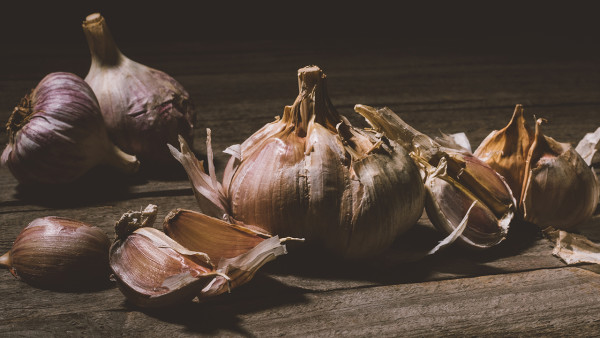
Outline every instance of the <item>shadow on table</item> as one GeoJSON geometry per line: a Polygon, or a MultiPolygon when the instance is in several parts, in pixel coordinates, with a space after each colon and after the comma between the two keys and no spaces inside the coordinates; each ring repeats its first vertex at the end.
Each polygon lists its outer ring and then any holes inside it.
{"type": "Polygon", "coordinates": [[[423,255],[444,237],[429,224],[421,221],[416,226],[397,240],[389,251],[375,259],[362,261],[343,261],[315,248],[302,248],[298,245],[288,247],[289,254],[276,260],[263,269],[269,273],[281,276],[297,276],[301,278],[311,278],[344,281],[360,281],[384,284],[410,283],[437,280],[498,274],[517,271],[524,268],[521,261],[507,262],[512,257],[517,256],[536,245],[542,234],[535,225],[523,222],[515,222],[512,227],[506,240],[495,247],[485,250],[473,250],[453,245],[430,256],[423,255]],[[503,264],[492,264],[500,260],[504,260],[503,264]]]}
{"type": "Polygon", "coordinates": [[[143,168],[137,173],[133,175],[124,175],[111,168],[99,167],[93,169],[75,181],[67,184],[54,185],[34,184],[17,184],[14,197],[19,201],[6,202],[3,204],[33,204],[53,208],[73,207],[84,206],[100,202],[122,200],[139,197],[162,196],[171,194],[188,195],[193,192],[184,190],[174,192],[168,189],[169,182],[181,181],[187,182],[188,178],[182,167],[177,162],[171,165],[149,168],[143,168]],[[164,185],[163,189],[147,189],[143,185],[152,185],[153,181],[160,181],[164,185]]]}
{"type": "MultiPolygon", "coordinates": [[[[233,290],[230,294],[225,294],[200,302],[191,302],[171,308],[151,309],[135,309],[155,318],[170,323],[184,326],[187,331],[203,334],[222,334],[227,331],[246,336],[253,335],[244,328],[243,320],[240,316],[249,313],[254,313],[275,308],[282,305],[298,304],[308,302],[304,294],[306,291],[286,285],[268,276],[259,275],[251,282],[233,290]]],[[[134,309],[133,305],[127,304],[134,309]]]]}

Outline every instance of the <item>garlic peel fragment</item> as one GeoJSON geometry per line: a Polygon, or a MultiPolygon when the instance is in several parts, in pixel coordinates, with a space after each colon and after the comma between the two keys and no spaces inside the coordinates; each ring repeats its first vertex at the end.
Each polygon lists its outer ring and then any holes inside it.
{"type": "Polygon", "coordinates": [[[581,141],[577,145],[575,149],[589,166],[600,167],[600,126],[597,130],[592,133],[587,133],[581,141]]]}

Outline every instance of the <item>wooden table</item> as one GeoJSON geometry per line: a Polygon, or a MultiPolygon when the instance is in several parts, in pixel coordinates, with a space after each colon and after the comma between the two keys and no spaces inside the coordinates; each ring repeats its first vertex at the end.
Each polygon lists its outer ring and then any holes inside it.
{"type": "MultiPolygon", "coordinates": [[[[551,254],[552,246],[534,225],[515,222],[507,241],[487,251],[475,252],[453,247],[420,262],[404,263],[402,254],[420,247],[432,246],[443,237],[434,231],[425,215],[389,252],[375,260],[361,263],[341,262],[322,254],[308,253],[290,246],[288,254],[265,266],[251,283],[205,303],[191,303],[166,311],[137,309],[128,304],[115,286],[94,292],[64,293],[37,289],[15,279],[7,270],[0,273],[0,335],[38,336],[177,336],[208,335],[277,336],[281,335],[310,336],[352,335],[369,336],[506,335],[599,335],[600,331],[600,270],[596,265],[567,266],[551,254]]],[[[577,40],[556,46],[551,43],[502,40],[497,44],[484,41],[432,40],[408,43],[402,39],[377,40],[203,42],[120,45],[123,52],[132,59],[168,72],[185,86],[195,101],[198,113],[196,147],[198,157],[205,157],[205,128],[211,127],[219,178],[229,155],[219,152],[229,145],[239,143],[283,111],[284,105],[291,104],[297,95],[296,69],[314,63],[327,72],[330,98],[341,113],[360,123],[351,108],[357,103],[390,107],[415,128],[428,134],[466,132],[474,147],[492,130],[503,127],[510,118],[515,104],[523,103],[527,115],[547,118],[546,133],[560,141],[574,143],[600,125],[600,59],[593,48],[577,40]]],[[[137,176],[132,178],[114,177],[100,170],[90,174],[85,182],[67,188],[38,190],[20,187],[5,167],[0,170],[0,252],[8,251],[20,230],[35,218],[50,215],[69,217],[97,225],[112,236],[112,226],[122,213],[153,203],[159,205],[159,220],[174,208],[198,209],[185,174],[179,168],[166,177],[137,176]]],[[[17,101],[49,71],[70,71],[84,77],[90,64],[86,45],[51,48],[25,45],[3,51],[0,60],[6,71],[0,80],[0,121],[4,124],[17,101]]],[[[0,142],[5,145],[8,136],[2,132],[0,142]]]]}

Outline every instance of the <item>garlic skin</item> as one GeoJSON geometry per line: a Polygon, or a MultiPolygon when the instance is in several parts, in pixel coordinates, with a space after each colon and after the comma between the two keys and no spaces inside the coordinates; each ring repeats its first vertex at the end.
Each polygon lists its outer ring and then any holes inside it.
{"type": "Polygon", "coordinates": [[[85,79],[97,96],[110,137],[122,150],[136,155],[144,163],[155,166],[175,164],[165,144],[177,144],[177,135],[182,135],[188,142],[192,142],[193,123],[195,119],[193,105],[187,92],[175,79],[163,72],[132,61],[122,54],[115,43],[104,19],[98,12],[88,16],[82,26],[91,52],[91,66],[85,79]]]}
{"type": "Polygon", "coordinates": [[[426,211],[433,225],[445,234],[451,234],[466,223],[466,227],[456,241],[470,249],[485,249],[497,245],[506,238],[510,224],[515,214],[516,202],[508,185],[500,175],[487,165],[475,157],[462,147],[442,139],[443,145],[414,129],[388,108],[378,109],[364,105],[355,105],[355,111],[365,117],[374,129],[386,135],[406,148],[421,171],[427,196],[426,201],[426,211]]]}
{"type": "Polygon", "coordinates": [[[474,153],[474,155],[487,164],[503,176],[510,187],[515,197],[520,200],[528,152],[534,139],[534,131],[528,126],[523,114],[524,112],[522,105],[518,104],[515,108],[513,115],[507,126],[500,130],[491,132],[481,143],[474,153]]]}
{"type": "Polygon", "coordinates": [[[388,249],[398,236],[416,223],[423,211],[425,194],[418,169],[403,148],[383,135],[370,131],[355,128],[335,110],[327,95],[326,77],[318,66],[309,66],[298,70],[299,95],[291,107],[286,107],[282,118],[264,126],[240,145],[231,147],[227,151],[233,155],[225,171],[222,185],[217,182],[211,162],[212,150],[208,150],[209,160],[209,175],[205,174],[201,166],[185,143],[181,141],[181,152],[171,147],[172,154],[182,163],[188,174],[203,212],[212,212],[211,216],[223,218],[229,222],[255,226],[271,234],[306,238],[307,242],[317,243],[338,256],[351,259],[372,257],[388,249]]]}
{"type": "Polygon", "coordinates": [[[506,178],[518,201],[519,214],[525,220],[543,227],[551,226],[560,229],[567,230],[592,217],[598,203],[599,186],[595,173],[569,144],[561,143],[542,134],[541,129],[542,119],[537,119],[535,131],[530,128],[526,122],[522,105],[517,105],[509,124],[501,130],[490,133],[477,149],[474,154],[506,178]]]}
{"type": "Polygon", "coordinates": [[[108,260],[108,253],[110,242],[107,236],[101,229],[79,221],[58,217],[50,216],[33,220],[17,237],[10,251],[0,258],[0,266],[10,269],[13,274],[29,284],[41,288],[69,291],[91,289],[108,282],[109,271],[108,260]]]}
{"type": "Polygon", "coordinates": [[[135,173],[140,166],[135,156],[128,155],[115,146],[109,139],[95,95],[89,86],[75,74],[60,72],[49,74],[41,80],[33,91],[22,99],[20,105],[15,108],[7,124],[9,143],[2,153],[1,162],[9,168],[11,172],[20,183],[31,184],[36,183],[59,184],[72,182],[94,167],[101,165],[108,165],[116,168],[125,173],[135,173]]]}
{"type": "Polygon", "coordinates": [[[529,150],[525,176],[523,183],[523,193],[521,204],[524,219],[540,226],[551,226],[557,229],[569,230],[591,217],[596,209],[600,190],[597,177],[593,171],[570,144],[558,142],[551,138],[543,135],[541,131],[542,119],[538,119],[536,123],[535,138],[529,150]]]}
{"type": "MultiPolygon", "coordinates": [[[[266,239],[260,238],[255,245],[247,246],[241,236],[235,236],[241,228],[231,226],[213,218],[196,219],[193,215],[178,216],[189,212],[179,210],[171,212],[165,221],[170,229],[178,233],[183,232],[188,243],[207,245],[208,253],[190,250],[162,232],[151,227],[156,215],[157,209],[156,205],[150,205],[140,212],[130,211],[124,214],[115,226],[117,237],[110,250],[110,265],[120,290],[133,305],[146,308],[169,307],[188,302],[197,297],[201,299],[216,296],[250,280],[254,274],[262,265],[278,256],[286,253],[285,248],[276,237],[266,239]],[[228,253],[237,252],[228,259],[221,259],[228,253]],[[202,231],[193,231],[198,226],[202,231]]],[[[257,237],[244,236],[253,242],[257,237]]]]}

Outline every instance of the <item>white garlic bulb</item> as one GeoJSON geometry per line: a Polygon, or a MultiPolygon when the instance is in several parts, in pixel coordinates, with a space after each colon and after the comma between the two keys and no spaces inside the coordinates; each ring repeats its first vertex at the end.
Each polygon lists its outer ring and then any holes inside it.
{"type": "Polygon", "coordinates": [[[364,258],[378,254],[390,247],[397,236],[416,223],[423,211],[425,194],[419,171],[403,147],[379,133],[355,128],[335,110],[327,95],[326,77],[317,66],[308,66],[298,71],[300,93],[293,105],[285,108],[282,119],[266,125],[239,146],[230,147],[228,152],[234,154],[225,171],[222,185],[216,180],[209,150],[209,175],[204,173],[202,167],[180,138],[182,153],[171,147],[172,154],[181,162],[188,173],[202,210],[230,221],[258,227],[272,234],[283,236],[305,237],[308,242],[316,242],[338,255],[348,258],[364,258]]]}

